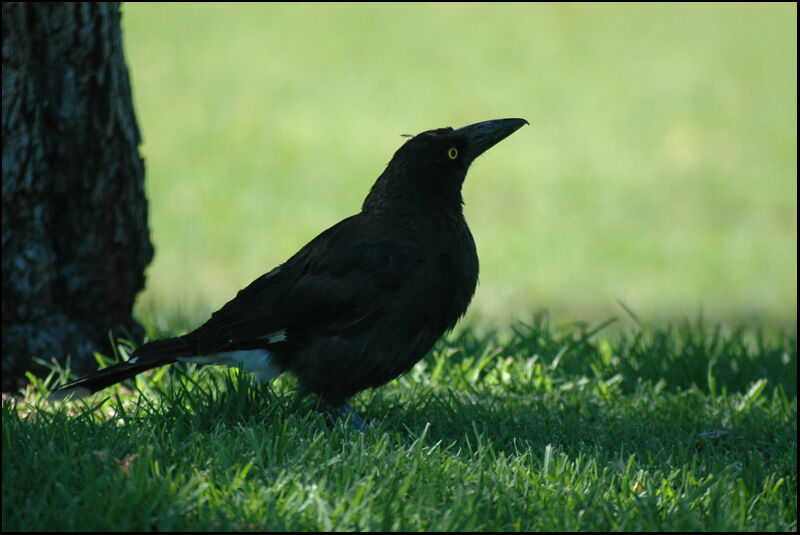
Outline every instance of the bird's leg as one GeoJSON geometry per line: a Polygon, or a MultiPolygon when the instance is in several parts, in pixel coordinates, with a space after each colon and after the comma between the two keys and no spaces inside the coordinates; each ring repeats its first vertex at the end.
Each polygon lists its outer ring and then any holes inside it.
{"type": "Polygon", "coordinates": [[[346,419],[348,415],[351,416],[351,420],[353,427],[356,431],[365,431],[370,428],[369,424],[365,423],[361,417],[347,404],[343,404],[335,408],[341,417],[346,419]]]}

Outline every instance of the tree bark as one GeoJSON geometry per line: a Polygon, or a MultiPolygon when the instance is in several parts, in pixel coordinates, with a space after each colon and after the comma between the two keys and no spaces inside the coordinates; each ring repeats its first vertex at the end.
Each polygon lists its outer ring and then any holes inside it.
{"type": "Polygon", "coordinates": [[[138,151],[140,139],[123,52],[119,4],[59,4],[3,3],[2,139],[2,391],[14,390],[24,383],[24,371],[45,372],[31,360],[35,357],[63,362],[70,354],[72,367],[79,372],[95,367],[93,352],[110,353],[109,333],[126,335],[138,342],[144,331],[131,315],[135,296],[144,284],[144,269],[154,255],[147,228],[147,206],[144,189],[144,165],[138,151]]]}

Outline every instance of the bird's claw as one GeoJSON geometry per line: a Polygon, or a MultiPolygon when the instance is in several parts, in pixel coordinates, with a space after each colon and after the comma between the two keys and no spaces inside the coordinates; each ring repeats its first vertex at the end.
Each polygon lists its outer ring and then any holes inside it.
{"type": "Polygon", "coordinates": [[[346,419],[349,415],[351,418],[351,422],[354,430],[359,431],[365,431],[370,429],[370,426],[349,406],[345,404],[337,407],[337,410],[341,417],[346,419]]]}

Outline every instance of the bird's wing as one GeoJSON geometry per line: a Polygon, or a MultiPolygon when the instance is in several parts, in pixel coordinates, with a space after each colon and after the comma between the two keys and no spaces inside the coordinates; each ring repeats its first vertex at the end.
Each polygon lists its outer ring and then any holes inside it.
{"type": "Polygon", "coordinates": [[[284,264],[256,280],[238,293],[236,297],[225,305],[194,333],[199,354],[207,354],[238,349],[251,349],[285,341],[288,332],[313,332],[320,335],[333,334],[345,336],[350,332],[363,330],[378,318],[402,285],[415,278],[426,261],[414,240],[398,238],[365,224],[357,215],[343,221],[319,235],[284,264]]]}

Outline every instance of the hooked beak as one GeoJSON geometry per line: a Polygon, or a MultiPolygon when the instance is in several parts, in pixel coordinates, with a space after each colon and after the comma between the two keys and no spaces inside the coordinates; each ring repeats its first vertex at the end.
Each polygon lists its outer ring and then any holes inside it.
{"type": "Polygon", "coordinates": [[[467,161],[471,163],[478,156],[499,142],[513,133],[524,125],[529,124],[527,120],[519,118],[508,118],[506,119],[499,119],[480,122],[457,129],[456,132],[463,134],[466,138],[467,142],[466,147],[466,155],[467,161]]]}

